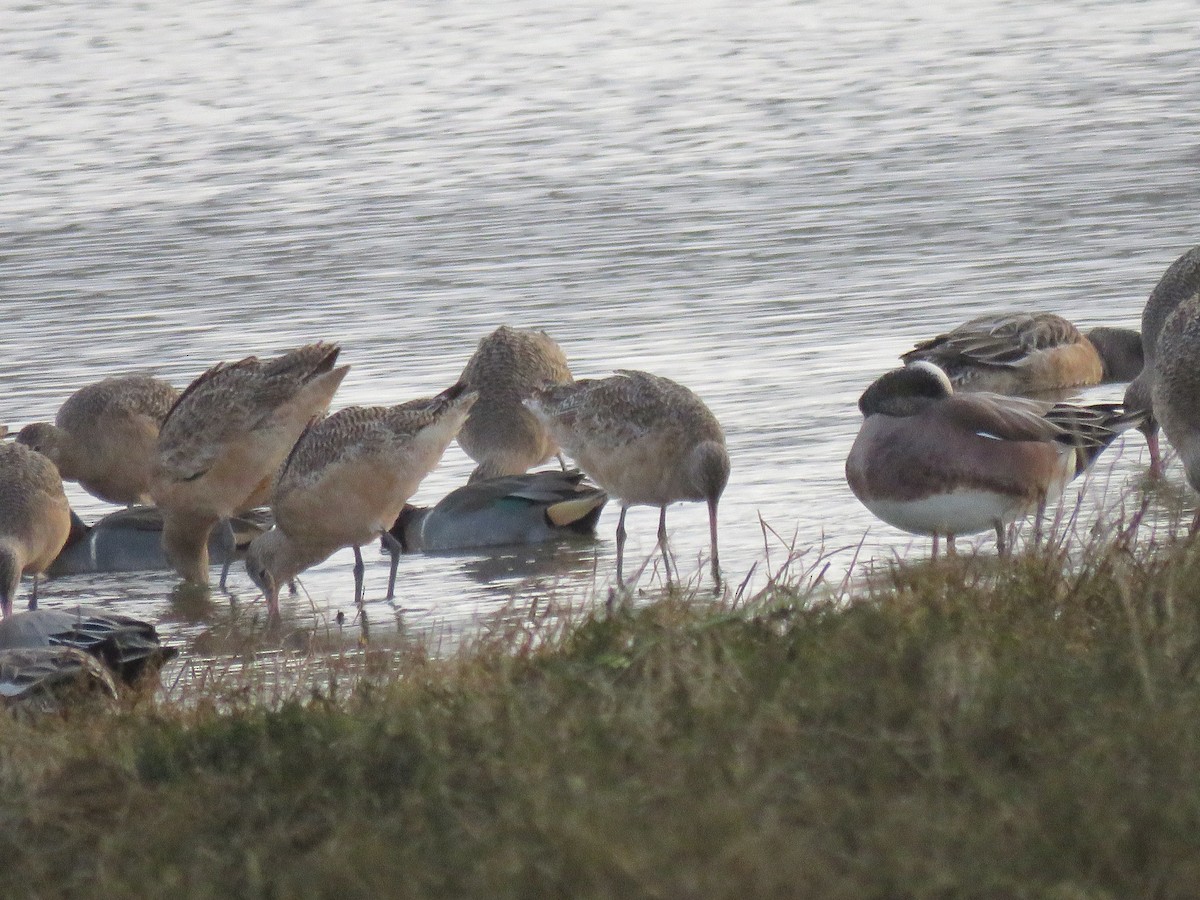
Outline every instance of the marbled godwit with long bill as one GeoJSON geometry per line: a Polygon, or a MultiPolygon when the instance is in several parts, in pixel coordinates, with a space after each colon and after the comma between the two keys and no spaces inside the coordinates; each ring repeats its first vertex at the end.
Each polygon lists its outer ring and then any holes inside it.
{"type": "Polygon", "coordinates": [[[560,450],[546,427],[522,402],[542,385],[571,383],[572,377],[565,355],[557,343],[544,331],[501,326],[481,340],[476,351],[465,367],[460,378],[467,388],[478,393],[479,398],[457,438],[459,445],[478,464],[470,480],[522,474],[554,457],[560,450]]]}
{"type": "Polygon", "coordinates": [[[151,492],[163,515],[163,546],[169,560],[185,581],[208,585],[208,538],[214,524],[266,501],[272,478],[307,425],[324,413],[350,366],[335,367],[339,349],[336,345],[317,342],[263,362],[256,357],[215,365],[187,387],[163,423],[158,442],[158,465],[151,492]]]}
{"type": "Polygon", "coordinates": [[[548,427],[553,438],[597,484],[622,503],[617,532],[617,585],[624,587],[622,564],[626,537],[625,516],[630,505],[649,505],[660,507],[658,538],[669,583],[670,567],[665,520],[667,505],[680,501],[705,501],[708,506],[713,578],[720,584],[717,531],[717,507],[731,471],[723,430],[714,415],[693,391],[668,379],[641,371],[621,370],[611,377],[543,387],[526,404],[548,427]]]}
{"type": "Polygon", "coordinates": [[[82,388],[70,396],[59,409],[54,423],[42,422],[26,425],[17,435],[16,440],[47,456],[57,467],[63,480],[78,482],[86,491],[107,502],[125,505],[150,502],[150,487],[156,462],[158,434],[163,421],[180,394],[165,381],[146,375],[129,375],[107,378],[82,388]]]}
{"type": "Polygon", "coordinates": [[[66,541],[71,525],[70,509],[58,471],[49,459],[21,444],[0,444],[0,608],[4,616],[10,616],[22,574],[33,574],[34,581],[28,607],[36,609],[38,577],[52,562],[66,541]]]}
{"type": "Polygon", "coordinates": [[[393,598],[401,545],[388,531],[423,478],[433,469],[463,424],[477,396],[459,383],[433,398],[415,400],[392,407],[350,407],[310,426],[297,442],[277,478],[271,499],[277,527],[253,540],[246,554],[246,569],[266,598],[270,617],[277,618],[279,586],[344,547],[354,547],[355,602],[362,603],[364,566],[360,547],[381,537],[392,555],[387,598],[393,598]]]}

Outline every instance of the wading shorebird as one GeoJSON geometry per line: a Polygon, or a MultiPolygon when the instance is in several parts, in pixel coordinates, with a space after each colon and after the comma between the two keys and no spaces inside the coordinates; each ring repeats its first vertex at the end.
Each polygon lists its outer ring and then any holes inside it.
{"type": "MultiPolygon", "coordinates": [[[[1187,480],[1193,489],[1200,492],[1200,289],[1176,305],[1164,321],[1159,332],[1151,377],[1151,399],[1153,412],[1169,441],[1178,452],[1184,467],[1187,480]]],[[[1192,533],[1200,529],[1200,507],[1192,523],[1192,533]]]]}
{"type": "Polygon", "coordinates": [[[14,600],[22,574],[33,574],[33,585],[30,593],[29,608],[36,609],[38,579],[58,554],[68,537],[71,526],[71,513],[58,470],[49,459],[21,444],[0,444],[0,609],[5,617],[12,613],[14,600]]]}
{"type": "Polygon", "coordinates": [[[266,361],[253,357],[214,366],[187,387],[164,421],[159,437],[157,469],[151,496],[163,513],[162,547],[174,568],[187,582],[208,586],[208,537],[215,524],[267,501],[272,478],[306,427],[324,413],[350,366],[335,367],[339,348],[334,344],[314,343],[266,361]]]}
{"type": "Polygon", "coordinates": [[[390,531],[404,552],[442,553],[490,547],[533,544],[565,538],[594,535],[598,519],[607,499],[605,491],[583,482],[584,474],[578,471],[550,470],[474,481],[453,491],[432,507],[417,507],[406,504],[390,531]]]}
{"type": "Polygon", "coordinates": [[[584,379],[571,384],[544,386],[525,403],[548,427],[553,438],[592,480],[622,504],[616,533],[618,586],[624,589],[623,568],[626,511],[630,505],[648,505],[660,508],[658,538],[669,584],[671,575],[665,519],[667,505],[681,501],[705,501],[709,512],[712,577],[720,585],[717,531],[717,507],[730,475],[730,461],[722,428],[710,410],[693,391],[666,378],[639,371],[622,370],[604,379],[584,379]]]}
{"type": "Polygon", "coordinates": [[[1150,473],[1155,476],[1162,475],[1162,460],[1158,438],[1159,419],[1153,406],[1152,396],[1154,391],[1157,349],[1164,323],[1179,304],[1200,290],[1200,245],[1184,253],[1169,266],[1149,296],[1142,315],[1141,326],[1141,337],[1145,360],[1142,371],[1125,390],[1124,406],[1131,411],[1145,411],[1147,420],[1139,427],[1146,439],[1150,456],[1150,473]]]}
{"type": "Polygon", "coordinates": [[[923,360],[935,364],[945,372],[956,390],[982,391],[1009,394],[1030,394],[1132,379],[1142,370],[1143,356],[1140,332],[1128,328],[1096,327],[1085,334],[1065,318],[1049,312],[1013,313],[976,317],[946,333],[921,342],[900,357],[906,365],[923,360]]]}
{"type": "Polygon", "coordinates": [[[354,547],[355,602],[362,603],[364,566],[360,547],[381,537],[392,555],[387,600],[393,597],[401,547],[388,531],[423,478],[435,467],[464,422],[477,397],[460,382],[435,397],[410,401],[393,407],[348,407],[309,427],[299,439],[276,479],[271,501],[276,527],[251,541],[244,563],[252,580],[263,591],[271,619],[279,616],[278,596],[280,585],[344,547],[354,547]]]}
{"type": "Polygon", "coordinates": [[[469,480],[522,474],[554,457],[560,450],[543,424],[522,403],[536,388],[549,384],[571,383],[572,377],[565,355],[557,343],[543,331],[518,329],[502,326],[483,338],[459,378],[469,389],[478,393],[479,398],[457,438],[459,445],[478,465],[469,480]]]}
{"type": "Polygon", "coordinates": [[[1143,414],[1126,412],[1117,404],[1074,405],[985,393],[955,393],[947,375],[932,363],[920,361],[882,375],[862,394],[858,406],[865,419],[846,461],[846,478],[855,496],[879,519],[904,531],[933,536],[935,557],[938,535],[945,535],[952,553],[954,535],[995,530],[1000,551],[1005,552],[1005,525],[1034,512],[1039,524],[1046,503],[1060,495],[1066,483],[1084,471],[1121,432],[1142,422],[1143,414]]]}
{"type": "Polygon", "coordinates": [[[146,375],[110,377],[77,390],[62,404],[53,423],[41,422],[24,426],[17,435],[16,440],[47,456],[57,467],[63,480],[78,482],[86,491],[104,501],[125,505],[150,502],[150,487],[157,455],[157,441],[162,422],[178,398],[178,391],[165,381],[146,375]]]}

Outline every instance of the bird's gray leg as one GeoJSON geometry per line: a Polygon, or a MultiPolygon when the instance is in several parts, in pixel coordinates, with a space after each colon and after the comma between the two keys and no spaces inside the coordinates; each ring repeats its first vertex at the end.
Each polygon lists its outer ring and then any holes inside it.
{"type": "Polygon", "coordinates": [[[671,568],[669,554],[667,544],[667,531],[665,522],[666,508],[664,504],[660,509],[660,514],[657,538],[663,557],[667,586],[670,587],[671,581],[671,568]]]}
{"type": "Polygon", "coordinates": [[[357,606],[361,606],[363,602],[363,586],[365,567],[360,548],[357,546],[353,547],[355,558],[355,563],[353,571],[355,580],[355,602],[357,606]]]}
{"type": "Polygon", "coordinates": [[[625,586],[622,572],[624,548],[627,535],[625,527],[625,519],[628,505],[622,504],[616,533],[617,558],[616,563],[618,588],[623,590],[625,586]]]}
{"type": "Polygon", "coordinates": [[[219,583],[219,589],[227,592],[227,579],[236,551],[236,538],[230,518],[224,518],[220,524],[220,533],[222,537],[222,548],[225,553],[219,583]]]}
{"type": "Polygon", "coordinates": [[[400,543],[390,532],[385,530],[381,534],[382,542],[391,555],[391,561],[387,595],[385,599],[390,600],[394,598],[395,585],[400,555],[402,551],[402,547],[400,543]]]}

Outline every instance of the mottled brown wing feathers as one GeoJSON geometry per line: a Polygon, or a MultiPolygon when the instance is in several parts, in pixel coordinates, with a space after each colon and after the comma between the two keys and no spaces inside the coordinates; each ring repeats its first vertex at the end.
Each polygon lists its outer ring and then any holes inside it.
{"type": "Polygon", "coordinates": [[[949,332],[919,343],[900,357],[906,364],[924,358],[934,362],[970,362],[974,364],[1000,367],[1017,365],[1034,352],[1080,342],[1083,336],[1072,323],[1052,313],[1009,313],[972,319],[949,332]]]}

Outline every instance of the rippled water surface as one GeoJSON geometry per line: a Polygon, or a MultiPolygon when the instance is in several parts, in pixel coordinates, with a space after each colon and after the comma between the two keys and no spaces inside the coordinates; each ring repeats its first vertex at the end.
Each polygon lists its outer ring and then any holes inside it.
{"type": "MultiPolygon", "coordinates": [[[[873,520],[844,486],[842,464],[858,425],[857,394],[915,340],[988,310],[1054,309],[1084,324],[1137,325],[1145,297],[1167,264],[1200,239],[1199,30],[1193,4],[1182,2],[746,3],[337,2],[41,3],[1,0],[0,83],[5,125],[0,131],[0,280],[3,419],[13,426],[50,417],[71,390],[105,375],[150,368],[181,386],[215,361],[278,351],[317,338],[339,342],[352,369],[334,405],[400,402],[450,385],[480,338],[501,323],[547,328],[564,347],[578,377],[634,366],[669,376],[696,389],[726,426],[734,470],[720,513],[723,564],[732,582],[762,580],[765,524],[798,546],[861,547],[860,556],[927,552],[927,544],[873,520]]],[[[590,598],[611,581],[616,510],[606,510],[596,544],[552,553],[401,560],[403,616],[413,626],[454,630],[493,610],[553,591],[590,598]]],[[[121,596],[122,608],[165,621],[175,637],[196,638],[224,613],[224,597],[198,608],[172,600],[170,575],[68,578],[45,586],[44,602],[121,596]]],[[[287,604],[297,624],[351,607],[350,553],[340,553],[302,578],[309,597],[287,604]]],[[[671,540],[685,574],[698,572],[708,533],[702,505],[671,508],[671,540]]],[[[429,504],[465,479],[472,464],[455,446],[416,497],[429,504]]],[[[652,553],[656,512],[639,508],[630,513],[632,554],[652,553]]],[[[1112,475],[1113,491],[1137,475],[1143,445],[1131,437],[1112,475]]],[[[368,595],[382,596],[387,561],[369,552],[368,595]]],[[[235,594],[251,603],[250,581],[235,569],[235,594]]],[[[72,490],[86,518],[104,507],[72,490]]],[[[852,565],[849,550],[833,553],[834,570],[852,565]]],[[[373,619],[392,618],[389,605],[370,603],[373,619]]]]}

